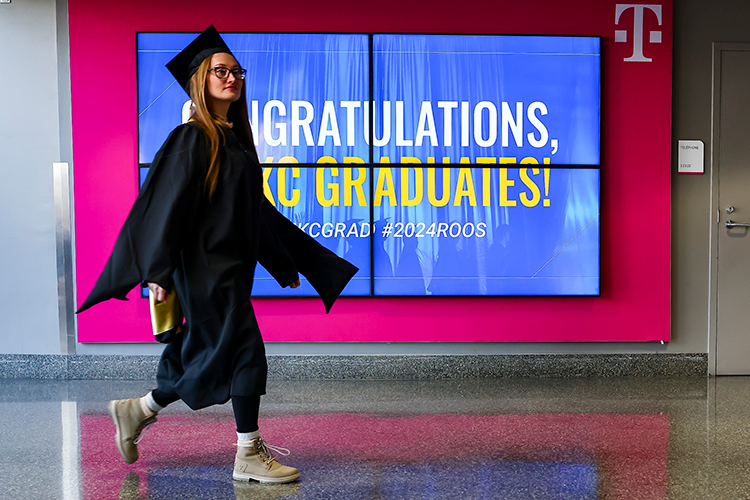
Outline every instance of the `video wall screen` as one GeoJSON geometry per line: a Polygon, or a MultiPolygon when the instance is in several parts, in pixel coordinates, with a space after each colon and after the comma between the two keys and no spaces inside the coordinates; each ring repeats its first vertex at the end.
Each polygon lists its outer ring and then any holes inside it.
{"type": "MultiPolygon", "coordinates": [[[[230,33],[222,35],[247,73],[248,113],[264,175],[266,196],[276,208],[319,242],[361,269],[343,292],[348,296],[600,295],[600,39],[596,37],[528,36],[309,34],[230,33]]],[[[197,33],[138,33],[139,158],[141,183],[155,154],[172,129],[189,118],[190,100],[164,67],[197,33]]],[[[316,293],[304,279],[298,289],[282,289],[259,265],[253,290],[253,296],[310,296],[316,293]]]]}

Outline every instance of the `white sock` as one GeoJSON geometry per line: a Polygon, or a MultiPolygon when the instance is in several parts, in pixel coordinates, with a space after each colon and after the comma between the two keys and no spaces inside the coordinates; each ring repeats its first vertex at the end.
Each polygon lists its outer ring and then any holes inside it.
{"type": "Polygon", "coordinates": [[[260,435],[258,430],[252,432],[244,433],[237,432],[237,438],[238,442],[241,441],[250,441],[259,437],[260,435]]]}
{"type": "Polygon", "coordinates": [[[141,405],[145,413],[157,413],[164,408],[158,404],[156,402],[153,397],[152,392],[150,392],[140,399],[141,405]]]}

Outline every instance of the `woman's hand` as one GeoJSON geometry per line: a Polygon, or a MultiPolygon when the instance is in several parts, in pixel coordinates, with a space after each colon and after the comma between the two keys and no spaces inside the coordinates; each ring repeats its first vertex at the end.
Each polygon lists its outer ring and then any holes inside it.
{"type": "Polygon", "coordinates": [[[300,282],[298,278],[297,280],[289,285],[289,287],[293,289],[296,288],[300,286],[300,282]]]}
{"type": "Polygon", "coordinates": [[[164,302],[167,300],[168,294],[165,289],[161,288],[158,284],[149,282],[148,286],[154,297],[157,303],[164,302]]]}

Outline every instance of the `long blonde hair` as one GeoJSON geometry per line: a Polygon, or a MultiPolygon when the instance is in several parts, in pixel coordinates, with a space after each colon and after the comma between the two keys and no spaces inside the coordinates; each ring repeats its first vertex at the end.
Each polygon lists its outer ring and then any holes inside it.
{"type": "MultiPolygon", "coordinates": [[[[206,90],[208,71],[211,66],[212,57],[208,56],[200,65],[190,81],[189,94],[193,103],[193,113],[191,118],[200,126],[206,136],[207,142],[207,158],[209,165],[205,185],[205,190],[210,201],[217,187],[221,160],[221,150],[225,141],[225,134],[223,125],[216,117],[211,114],[206,101],[206,90]]],[[[248,116],[245,86],[243,82],[239,99],[230,105],[227,115],[227,120],[233,123],[233,131],[244,147],[255,150],[248,116]]]]}

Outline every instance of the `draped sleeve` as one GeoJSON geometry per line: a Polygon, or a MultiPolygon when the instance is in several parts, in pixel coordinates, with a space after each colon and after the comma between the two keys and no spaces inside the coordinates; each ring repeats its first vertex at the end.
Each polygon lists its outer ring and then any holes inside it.
{"type": "Polygon", "coordinates": [[[104,268],[93,289],[78,311],[81,312],[100,302],[113,298],[127,301],[126,294],[141,282],[154,282],[166,290],[173,289],[173,275],[181,246],[201,195],[207,167],[205,137],[197,124],[189,123],[176,128],[169,136],[154,158],[147,177],[119,234],[114,248],[104,268]]]}
{"type": "Polygon", "coordinates": [[[261,208],[262,229],[259,256],[259,263],[283,286],[287,286],[297,278],[297,271],[305,276],[323,301],[327,314],[352,277],[356,274],[358,268],[326,248],[307,234],[276,210],[270,202],[264,199],[261,208]]]}
{"type": "Polygon", "coordinates": [[[267,211],[272,210],[276,211],[265,197],[261,205],[269,205],[269,207],[261,207],[259,248],[258,255],[258,263],[263,266],[282,287],[286,287],[295,282],[299,277],[296,265],[292,257],[284,244],[278,236],[284,232],[278,230],[278,225],[280,221],[277,221],[275,216],[267,214],[267,211]],[[276,225],[277,231],[273,230],[276,225]]]}

